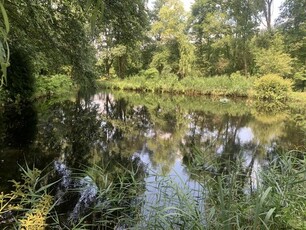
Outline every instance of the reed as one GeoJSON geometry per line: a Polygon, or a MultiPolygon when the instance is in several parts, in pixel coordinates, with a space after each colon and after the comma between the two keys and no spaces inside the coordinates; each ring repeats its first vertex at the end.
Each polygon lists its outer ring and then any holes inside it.
{"type": "Polygon", "coordinates": [[[127,90],[143,92],[164,93],[176,94],[193,95],[207,95],[222,96],[245,97],[249,96],[249,92],[255,79],[241,76],[220,76],[204,78],[198,77],[187,77],[183,79],[179,80],[176,76],[170,75],[168,76],[162,76],[151,78],[147,78],[139,76],[130,77],[125,79],[117,79],[99,80],[98,85],[102,88],[122,90],[127,90]]]}
{"type": "MultiPolygon", "coordinates": [[[[74,221],[69,220],[67,213],[62,213],[57,207],[59,200],[51,193],[61,181],[48,182],[47,177],[51,176],[46,170],[41,171],[27,167],[22,169],[23,183],[13,181],[15,189],[11,194],[0,194],[0,217],[2,218],[0,226],[8,229],[25,227],[25,229],[42,229],[47,227],[51,229],[119,229],[231,229],[305,229],[306,225],[305,217],[306,203],[306,174],[305,153],[294,151],[279,154],[270,159],[270,164],[257,174],[258,180],[255,188],[249,185],[250,173],[241,163],[243,159],[239,156],[234,160],[232,159],[225,163],[217,159],[208,159],[204,153],[196,151],[188,168],[197,186],[191,186],[178,175],[172,176],[163,176],[150,173],[155,179],[150,182],[144,180],[148,175],[143,173],[143,166],[124,167],[118,164],[116,170],[111,171],[107,170],[108,165],[100,166],[95,165],[75,174],[71,174],[74,181],[85,180],[96,189],[94,198],[83,213],[74,221]],[[11,223],[10,219],[17,220],[11,223]]],[[[82,192],[87,187],[78,186],[74,186],[69,192],[82,192]]]]}

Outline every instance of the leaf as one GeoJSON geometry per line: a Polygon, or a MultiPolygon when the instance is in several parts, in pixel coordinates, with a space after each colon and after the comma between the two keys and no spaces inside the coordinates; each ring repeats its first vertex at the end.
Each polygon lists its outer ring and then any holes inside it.
{"type": "Polygon", "coordinates": [[[271,208],[267,213],[265,217],[264,222],[267,223],[271,217],[276,208],[271,208]]]}
{"type": "Polygon", "coordinates": [[[272,187],[268,187],[266,191],[262,194],[260,201],[260,205],[262,206],[269,193],[272,189],[272,187]]]}
{"type": "Polygon", "coordinates": [[[2,3],[0,2],[1,13],[2,13],[3,18],[5,27],[6,33],[9,33],[9,29],[10,30],[8,17],[5,9],[2,3]]]}

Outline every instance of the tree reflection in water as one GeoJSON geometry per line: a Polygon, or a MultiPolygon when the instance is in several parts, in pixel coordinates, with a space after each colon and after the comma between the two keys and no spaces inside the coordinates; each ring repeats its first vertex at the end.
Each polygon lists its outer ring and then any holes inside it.
{"type": "Polygon", "coordinates": [[[0,181],[2,182],[0,185],[0,191],[10,191],[11,187],[7,182],[13,178],[18,179],[17,175],[19,175],[19,164],[24,166],[24,159],[32,159],[40,156],[35,156],[35,154],[30,151],[31,146],[33,146],[37,133],[37,113],[35,108],[33,104],[29,102],[25,102],[21,104],[9,104],[4,106],[4,110],[0,115],[0,168],[1,166],[0,175],[0,181]]]}
{"type": "MultiPolygon", "coordinates": [[[[31,130],[37,129],[37,134],[30,138],[23,147],[35,153],[35,158],[32,162],[42,168],[54,160],[66,165],[71,171],[71,175],[79,174],[83,179],[85,171],[101,191],[105,190],[110,183],[119,185],[112,188],[113,195],[122,194],[131,195],[132,199],[126,197],[118,202],[111,203],[112,208],[119,204],[126,209],[116,210],[112,214],[115,219],[123,215],[133,218],[140,214],[141,204],[136,208],[137,200],[147,194],[152,171],[161,178],[170,174],[184,179],[176,181],[180,183],[194,182],[191,186],[195,186],[196,182],[202,183],[206,176],[214,178],[220,175],[229,175],[222,182],[222,187],[230,187],[233,182],[230,177],[235,172],[235,183],[239,184],[240,189],[236,192],[235,196],[251,192],[259,183],[257,175],[265,166],[271,155],[275,154],[275,150],[281,147],[301,146],[306,135],[291,135],[298,128],[290,117],[281,115],[270,117],[266,117],[249,108],[245,103],[232,101],[225,105],[220,102],[205,98],[193,98],[150,95],[126,94],[120,95],[104,93],[99,93],[92,96],[77,97],[75,101],[66,101],[38,110],[38,119],[33,115],[27,124],[32,126],[31,130]],[[136,181],[137,186],[128,186],[136,181]],[[131,207],[135,208],[132,215],[131,207]]],[[[61,204],[62,211],[70,214],[80,198],[80,194],[69,194],[70,205],[61,204]]],[[[13,133],[2,121],[0,128],[7,134],[2,135],[2,145],[14,140],[13,133]]],[[[103,217],[103,212],[97,212],[91,218],[103,217]]],[[[12,118],[7,124],[12,124],[16,121],[12,118]]],[[[32,133],[29,131],[21,130],[22,133],[32,133]]]]}

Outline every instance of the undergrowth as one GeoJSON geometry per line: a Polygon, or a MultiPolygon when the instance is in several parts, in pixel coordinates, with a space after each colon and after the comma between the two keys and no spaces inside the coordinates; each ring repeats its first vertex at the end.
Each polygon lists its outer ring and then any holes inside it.
{"type": "Polygon", "coordinates": [[[76,87],[74,86],[73,81],[68,75],[58,74],[57,75],[49,76],[39,76],[36,78],[35,89],[34,97],[36,98],[47,97],[63,97],[63,95],[71,94],[72,92],[76,91],[76,87]]]}

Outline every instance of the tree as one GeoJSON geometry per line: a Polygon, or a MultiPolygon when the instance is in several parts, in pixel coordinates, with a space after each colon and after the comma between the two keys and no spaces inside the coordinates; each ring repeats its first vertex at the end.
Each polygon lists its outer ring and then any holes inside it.
{"type": "Polygon", "coordinates": [[[134,60],[128,56],[129,53],[136,49],[140,51],[141,49],[139,42],[143,40],[145,32],[148,26],[148,16],[145,1],[143,0],[122,0],[116,1],[108,0],[104,0],[104,6],[106,10],[100,11],[101,16],[97,18],[95,31],[98,36],[96,43],[100,56],[104,58],[104,67],[107,75],[109,75],[109,71],[111,67],[114,67],[118,76],[122,78],[126,75],[130,65],[134,65],[128,62],[134,60]],[[113,55],[113,52],[117,50],[118,47],[122,47],[126,47],[126,52],[121,55],[113,55]]]}
{"type": "Polygon", "coordinates": [[[306,10],[305,12],[306,4],[306,0],[285,0],[281,8],[281,13],[278,19],[278,26],[284,34],[285,39],[285,43],[288,44],[288,49],[291,55],[298,60],[298,65],[306,65],[306,10]]]}
{"type": "Polygon", "coordinates": [[[186,19],[187,19],[182,2],[179,0],[164,0],[160,1],[157,1],[155,5],[156,8],[152,11],[158,12],[155,17],[155,21],[153,21],[152,28],[150,32],[157,44],[157,50],[154,55],[151,65],[159,70],[160,74],[163,69],[168,69],[164,67],[168,67],[169,71],[176,74],[180,77],[184,77],[190,73],[192,64],[194,60],[194,47],[190,42],[188,37],[185,31],[186,25],[186,19]]]}
{"type": "Polygon", "coordinates": [[[220,0],[215,1],[211,0],[196,0],[192,7],[192,13],[190,19],[189,18],[190,24],[191,34],[196,46],[196,64],[199,71],[206,75],[213,75],[226,73],[229,71],[231,56],[232,54],[230,48],[231,44],[231,30],[227,13],[227,6],[220,0]]]}
{"type": "Polygon", "coordinates": [[[258,14],[258,9],[253,1],[249,0],[235,0],[228,2],[229,18],[233,23],[231,25],[233,32],[233,45],[234,53],[233,57],[235,60],[235,70],[243,70],[245,76],[249,74],[251,68],[250,66],[252,61],[250,53],[250,49],[249,44],[251,39],[255,34],[258,23],[255,16],[258,14]]]}
{"type": "Polygon", "coordinates": [[[251,38],[256,34],[258,25],[257,17],[260,10],[257,3],[253,1],[236,0],[228,1],[219,0],[215,1],[211,0],[196,0],[192,7],[191,30],[195,38],[197,49],[197,63],[201,71],[210,75],[223,74],[229,74],[236,71],[242,71],[246,75],[251,73],[253,62],[251,54],[250,45],[251,38]]]}
{"type": "Polygon", "coordinates": [[[104,67],[104,71],[103,72],[107,75],[105,76],[110,77],[110,70],[116,58],[119,58],[124,56],[125,54],[126,56],[127,49],[126,51],[126,46],[122,45],[118,45],[114,47],[106,47],[108,46],[103,47],[103,52],[101,48],[101,52],[99,54],[99,59],[97,65],[100,66],[104,67]]]}
{"type": "Polygon", "coordinates": [[[272,34],[269,32],[263,33],[257,36],[252,39],[252,44],[255,63],[258,73],[263,75],[270,74],[277,74],[281,76],[288,76],[292,72],[293,60],[288,53],[285,52],[285,48],[283,38],[283,36],[277,33],[276,34],[272,34]]]}
{"type": "Polygon", "coordinates": [[[85,15],[80,1],[51,1],[35,1],[23,0],[17,1],[9,0],[5,2],[6,9],[9,13],[11,29],[10,36],[10,46],[21,49],[26,53],[33,63],[35,67],[35,71],[38,75],[42,69],[51,74],[59,71],[63,65],[72,65],[72,75],[76,82],[83,84],[89,80],[92,81],[93,75],[94,51],[91,45],[90,40],[89,31],[86,27],[88,21],[85,15]]]}
{"type": "Polygon", "coordinates": [[[261,12],[261,14],[257,14],[259,15],[257,17],[260,22],[266,27],[268,31],[271,31],[272,29],[272,8],[273,0],[257,0],[255,1],[255,5],[261,12]],[[264,21],[262,19],[263,17],[264,21]]]}

